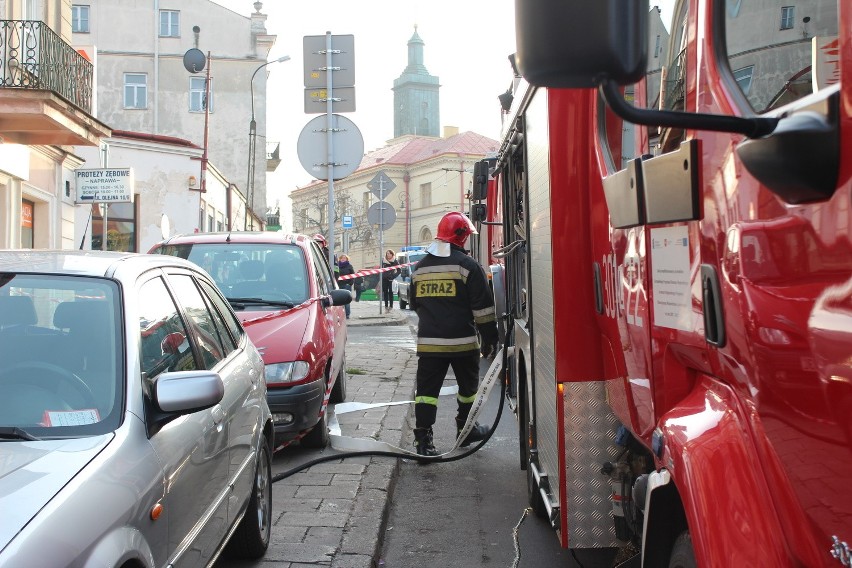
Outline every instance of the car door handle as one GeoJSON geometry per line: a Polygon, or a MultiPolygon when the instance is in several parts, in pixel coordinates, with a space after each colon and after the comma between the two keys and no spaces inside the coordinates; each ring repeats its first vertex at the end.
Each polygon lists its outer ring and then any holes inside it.
{"type": "Polygon", "coordinates": [[[217,404],[212,409],[211,415],[215,425],[220,426],[223,421],[225,417],[225,413],[221,405],[217,404]]]}

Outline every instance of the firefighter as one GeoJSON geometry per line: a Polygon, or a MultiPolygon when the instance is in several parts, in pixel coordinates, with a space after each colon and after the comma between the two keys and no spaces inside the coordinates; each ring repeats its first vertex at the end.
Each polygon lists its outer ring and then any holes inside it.
{"type": "MultiPolygon", "coordinates": [[[[419,319],[417,338],[418,365],[416,376],[415,417],[415,445],[418,456],[436,456],[432,428],[436,418],[439,393],[448,370],[451,365],[458,384],[456,425],[458,436],[468,417],[478,389],[480,355],[489,356],[495,352],[498,339],[493,295],[482,267],[463,249],[468,237],[477,232],[469,218],[460,212],[449,212],[439,220],[435,241],[426,249],[428,254],[419,261],[413,274],[410,290],[410,302],[419,319]]],[[[465,447],[484,438],[490,429],[477,423],[460,446],[465,447]]]]}

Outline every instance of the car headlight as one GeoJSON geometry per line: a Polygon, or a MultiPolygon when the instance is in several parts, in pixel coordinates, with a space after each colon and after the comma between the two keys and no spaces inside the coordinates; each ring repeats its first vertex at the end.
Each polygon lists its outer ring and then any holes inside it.
{"type": "Polygon", "coordinates": [[[303,380],[308,376],[309,366],[307,362],[303,361],[297,361],[284,363],[270,364],[265,366],[265,378],[267,385],[276,385],[294,383],[303,380]]]}

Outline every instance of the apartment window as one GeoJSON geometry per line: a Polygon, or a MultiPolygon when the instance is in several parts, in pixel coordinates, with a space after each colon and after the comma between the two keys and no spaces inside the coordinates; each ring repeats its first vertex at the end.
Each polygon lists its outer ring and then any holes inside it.
{"type": "Polygon", "coordinates": [[[754,66],[752,65],[733,71],[733,74],[740,88],[745,95],[749,95],[751,84],[752,84],[753,70],[754,66]]]}
{"type": "MultiPolygon", "coordinates": [[[[190,112],[205,112],[205,99],[206,93],[205,85],[206,77],[198,77],[190,76],[189,108],[190,112]]],[[[209,92],[210,112],[213,112],[213,82],[211,78],[209,92]]]]}
{"type": "Polygon", "coordinates": [[[431,206],[432,203],[431,198],[432,189],[431,188],[431,183],[420,184],[420,206],[423,208],[431,206]]]}
{"type": "Polygon", "coordinates": [[[786,6],[781,8],[781,16],[780,29],[792,29],[794,24],[795,10],[795,6],[786,6]]]}
{"type": "Polygon", "coordinates": [[[160,37],[180,37],[180,12],[171,10],[160,10],[160,37]]]}
{"type": "Polygon", "coordinates": [[[147,108],[147,74],[142,74],[126,73],[124,76],[124,108],[133,109],[143,109],[147,108]]]}
{"type": "Polygon", "coordinates": [[[79,33],[89,33],[89,15],[90,7],[87,5],[72,5],[72,32],[79,33]]]}
{"type": "Polygon", "coordinates": [[[660,54],[661,44],[661,37],[660,35],[656,35],[656,40],[654,54],[654,58],[658,58],[660,54]]]}

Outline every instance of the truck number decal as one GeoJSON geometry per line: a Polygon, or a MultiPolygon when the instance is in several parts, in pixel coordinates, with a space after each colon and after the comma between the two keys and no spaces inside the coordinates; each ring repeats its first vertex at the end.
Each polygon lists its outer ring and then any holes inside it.
{"type": "Polygon", "coordinates": [[[625,258],[625,264],[617,264],[614,253],[610,252],[603,257],[602,264],[604,268],[604,311],[606,316],[616,319],[626,314],[626,323],[640,327],[644,327],[644,319],[640,314],[640,303],[641,289],[639,279],[641,275],[640,261],[636,258],[625,258]]]}

